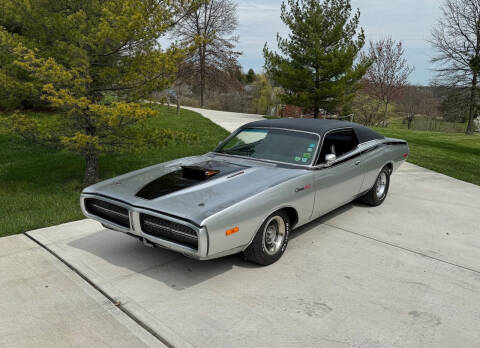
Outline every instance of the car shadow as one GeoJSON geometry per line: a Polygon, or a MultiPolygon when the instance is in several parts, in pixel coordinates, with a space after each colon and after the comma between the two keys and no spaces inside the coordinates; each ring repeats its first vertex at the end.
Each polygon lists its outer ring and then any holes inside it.
{"type": "Polygon", "coordinates": [[[339,208],[308,223],[300,227],[293,230],[290,235],[290,240],[292,240],[299,237],[305,233],[310,231],[316,227],[320,225],[325,224],[337,217],[345,213],[355,207],[364,208],[369,208],[365,205],[357,202],[353,202],[339,208]]]}
{"type": "Polygon", "coordinates": [[[201,283],[218,275],[227,272],[235,267],[248,268],[256,268],[261,267],[244,260],[240,254],[233,255],[217,259],[201,261],[195,260],[159,247],[155,248],[147,247],[141,242],[125,234],[107,229],[104,229],[74,240],[68,243],[68,246],[81,250],[97,257],[116,267],[112,269],[104,266],[97,271],[93,265],[88,265],[88,259],[83,260],[83,263],[93,270],[107,281],[114,281],[123,279],[135,274],[141,274],[161,282],[175,290],[182,290],[201,283]]]}
{"type": "MultiPolygon", "coordinates": [[[[136,239],[122,233],[104,229],[67,243],[71,247],[82,250],[103,260],[116,267],[110,271],[106,268],[95,272],[105,277],[108,282],[126,278],[135,274],[141,274],[163,283],[173,289],[182,290],[192,287],[231,270],[235,267],[250,269],[263,267],[244,260],[242,254],[233,255],[211,260],[201,261],[188,258],[180,254],[161,248],[149,248],[136,239]]],[[[355,206],[363,206],[356,203],[350,203],[291,232],[291,239],[295,239],[321,225],[351,209],[355,206]]]]}

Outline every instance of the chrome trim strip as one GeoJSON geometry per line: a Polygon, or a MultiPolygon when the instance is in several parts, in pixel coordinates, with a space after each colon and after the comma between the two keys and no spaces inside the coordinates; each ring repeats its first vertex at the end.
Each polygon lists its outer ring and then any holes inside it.
{"type": "MultiPolygon", "coordinates": [[[[111,199],[108,199],[103,197],[99,198],[99,196],[88,194],[81,194],[80,201],[81,210],[86,217],[96,220],[103,224],[107,226],[112,226],[116,230],[126,233],[131,232],[131,229],[130,229],[111,221],[90,213],[86,209],[84,200],[87,198],[93,198],[105,201],[106,202],[117,205],[124,208],[128,210],[129,206],[121,202],[116,201],[111,199]]],[[[130,225],[132,225],[132,221],[130,218],[130,225]]],[[[134,231],[133,234],[140,235],[134,231]]]]}
{"type": "Polygon", "coordinates": [[[143,223],[150,226],[158,228],[167,230],[173,233],[179,234],[187,238],[195,240],[198,240],[198,236],[194,235],[181,231],[171,228],[167,226],[160,225],[160,224],[149,221],[144,221],[143,223]]]}
{"type": "Polygon", "coordinates": [[[107,212],[114,215],[124,218],[129,218],[129,215],[127,214],[123,214],[119,212],[103,207],[97,204],[92,203],[92,204],[89,205],[95,208],[105,212],[107,212]]]}
{"type": "Polygon", "coordinates": [[[360,142],[358,146],[361,147],[366,147],[370,146],[367,144],[372,143],[376,143],[384,139],[372,139],[374,140],[370,140],[366,142],[361,143],[360,142]]]}

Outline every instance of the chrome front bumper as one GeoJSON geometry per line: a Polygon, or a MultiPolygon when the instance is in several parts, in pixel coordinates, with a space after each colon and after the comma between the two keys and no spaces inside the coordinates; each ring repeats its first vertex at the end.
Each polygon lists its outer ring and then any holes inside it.
{"type": "Polygon", "coordinates": [[[88,218],[98,221],[108,228],[117,231],[130,234],[160,247],[184,254],[186,256],[197,259],[208,259],[208,233],[206,228],[196,226],[186,221],[168,216],[161,213],[150,210],[132,206],[116,200],[93,194],[81,194],[80,203],[83,214],[88,218]],[[145,233],[141,228],[140,217],[142,213],[187,226],[197,232],[198,240],[198,248],[196,249],[167,240],[162,239],[145,233]],[[107,202],[127,209],[129,213],[130,229],[103,218],[89,213],[85,206],[85,198],[95,199],[107,202]]]}

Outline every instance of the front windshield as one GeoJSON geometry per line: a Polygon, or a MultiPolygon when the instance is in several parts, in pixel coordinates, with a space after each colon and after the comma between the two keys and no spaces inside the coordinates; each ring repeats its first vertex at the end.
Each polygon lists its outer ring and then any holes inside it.
{"type": "Polygon", "coordinates": [[[288,163],[292,164],[309,165],[312,163],[315,152],[318,145],[319,137],[314,134],[289,130],[279,129],[247,128],[242,130],[216,151],[225,154],[244,156],[254,158],[288,163]]]}

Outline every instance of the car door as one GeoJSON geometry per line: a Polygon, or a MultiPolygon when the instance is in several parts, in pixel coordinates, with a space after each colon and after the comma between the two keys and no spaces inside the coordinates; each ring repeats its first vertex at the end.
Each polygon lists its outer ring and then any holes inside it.
{"type": "Polygon", "coordinates": [[[313,218],[323,215],[351,201],[359,194],[362,184],[364,174],[361,169],[361,154],[358,148],[358,142],[354,131],[350,128],[329,131],[323,138],[322,146],[314,173],[315,200],[314,207],[313,218]],[[326,164],[325,157],[330,154],[336,155],[336,160],[326,164]]]}

